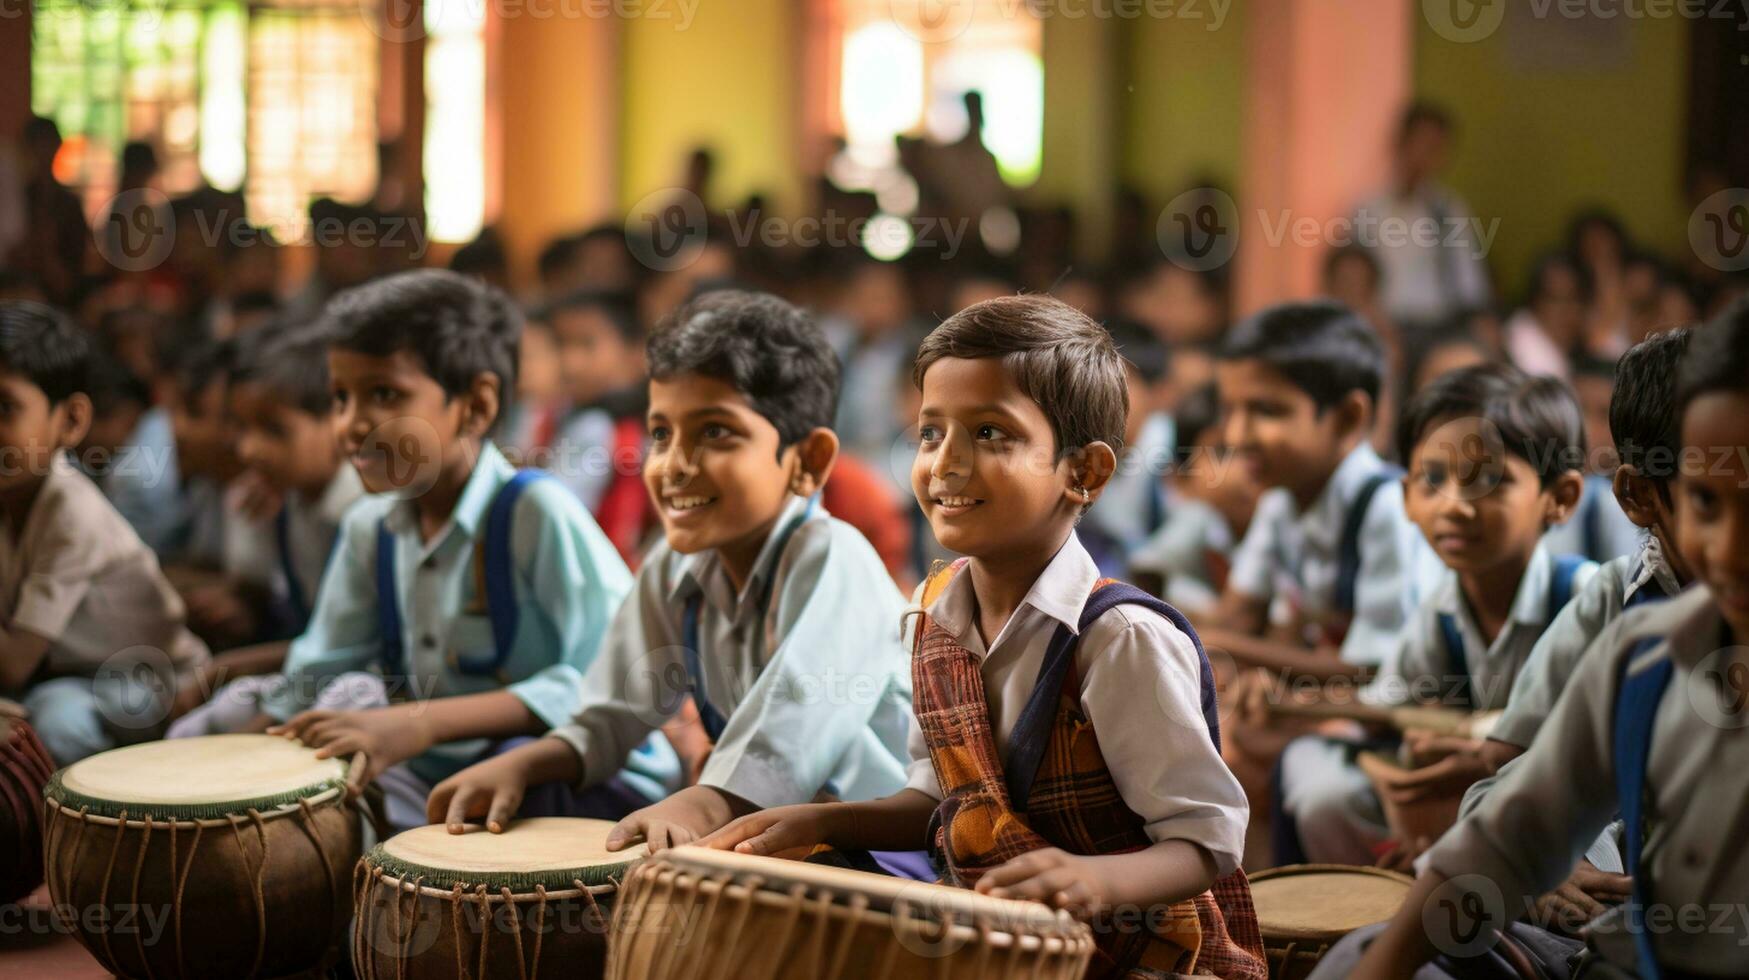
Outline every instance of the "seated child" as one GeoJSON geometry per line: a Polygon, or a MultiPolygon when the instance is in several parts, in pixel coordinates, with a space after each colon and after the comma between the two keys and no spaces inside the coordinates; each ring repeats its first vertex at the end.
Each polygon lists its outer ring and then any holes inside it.
{"type": "Polygon", "coordinates": [[[90,348],[85,333],[49,307],[27,302],[0,302],[0,447],[9,462],[0,476],[0,695],[23,702],[45,747],[62,767],[103,750],[158,737],[176,684],[208,658],[206,647],[185,628],[183,605],[160,571],[156,558],[95,486],[63,453],[81,441],[91,420],[91,401],[85,390],[90,348]]]}
{"type": "Polygon", "coordinates": [[[1260,493],[1255,483],[1234,464],[1220,442],[1220,414],[1217,388],[1211,383],[1183,399],[1173,414],[1176,444],[1172,469],[1165,477],[1165,523],[1131,558],[1130,569],[1139,584],[1193,617],[1211,612],[1225,588],[1235,546],[1249,525],[1260,493]]]}
{"type": "MultiPolygon", "coordinates": [[[[292,643],[284,665],[285,682],[262,694],[261,707],[274,729],[334,756],[365,755],[351,776],[358,786],[382,776],[390,822],[399,828],[421,824],[429,787],[498,748],[500,741],[542,733],[574,715],[582,673],[594,659],[608,620],[632,583],[623,563],[574,497],[555,482],[517,474],[490,440],[504,393],[513,388],[520,317],[505,297],[473,279],[429,269],[383,278],[335,296],[323,313],[335,432],[369,496],[347,511],[307,629],[292,643]]],[[[660,795],[679,767],[658,753],[640,756],[626,780],[587,800],[545,798],[543,807],[576,815],[615,816],[660,795]]]]}
{"type": "Polygon", "coordinates": [[[767,855],[823,842],[845,850],[927,848],[947,883],[992,895],[1043,901],[1095,920],[1098,951],[1092,976],[1204,974],[1262,979],[1266,972],[1249,893],[1239,866],[1247,813],[1243,792],[1219,756],[1211,671],[1194,633],[1178,612],[1130,587],[1102,579],[1074,528],[1106,486],[1122,447],[1126,406],[1122,361],[1105,331],[1082,314],[1047,296],[1019,296],[986,301],[952,316],[923,342],[914,371],[922,393],[919,449],[912,472],[913,491],[943,545],[967,557],[924,583],[912,665],[916,698],[909,779],[898,794],[860,804],[777,808],[744,817],[704,843],[767,855]],[[1146,910],[1147,928],[1110,928],[1112,910],[1146,910]]]}
{"type": "MultiPolygon", "coordinates": [[[[243,347],[231,376],[228,397],[238,432],[236,450],[241,465],[282,502],[273,519],[274,547],[260,558],[275,594],[272,630],[279,638],[217,654],[178,694],[175,715],[187,714],[232,679],[278,672],[290,641],[307,627],[326,567],[337,545],[344,514],[365,493],[356,469],[342,455],[334,431],[333,397],[329,386],[326,339],[312,328],[276,330],[243,347]]],[[[278,678],[266,679],[227,691],[231,710],[207,711],[172,726],[173,737],[227,732],[254,715],[253,700],[265,684],[278,683],[278,678]]]]}
{"type": "Polygon", "coordinates": [[[614,618],[600,656],[583,678],[580,706],[551,736],[467,769],[433,790],[428,815],[459,833],[464,820],[484,818],[489,830],[502,830],[529,785],[553,780],[593,787],[608,777],[633,748],[692,698],[713,746],[696,784],[627,817],[608,838],[610,851],[644,839],[653,850],[693,840],[756,808],[806,802],[822,795],[861,801],[892,792],[904,783],[904,739],[911,698],[899,630],[904,602],[871,545],[850,526],[827,515],[814,499],[831,473],[838,447],[831,425],[837,392],[838,362],[818,327],[804,312],[770,295],[719,290],[683,306],[648,341],[650,449],[643,477],[666,534],[644,559],[633,592],[614,618]]]}
{"type": "MultiPolygon", "coordinates": [[[[1482,365],[1445,374],[1406,405],[1398,446],[1410,467],[1403,481],[1406,509],[1447,570],[1405,627],[1392,668],[1368,691],[1370,701],[1386,704],[1435,704],[1467,711],[1499,711],[1536,642],[1596,567],[1580,557],[1555,557],[1540,543],[1547,529],[1568,519],[1580,499],[1585,436],[1580,408],[1565,383],[1502,365],[1482,365]]],[[[1380,857],[1389,834],[1372,781],[1355,765],[1356,743],[1308,735],[1289,744],[1280,761],[1281,797],[1288,821],[1276,821],[1279,863],[1371,864],[1380,857]]],[[[1411,738],[1407,747],[1417,755],[1434,757],[1393,790],[1401,803],[1438,796],[1454,798],[1487,772],[1478,741],[1448,737],[1436,739],[1411,738]]],[[[1402,862],[1417,843],[1398,842],[1402,862]]]]}
{"type": "MultiPolygon", "coordinates": [[[[1749,307],[1739,302],[1694,334],[1680,371],[1675,402],[1682,448],[1672,487],[1675,547],[1699,584],[1668,600],[1636,606],[1609,624],[1584,656],[1536,740],[1471,814],[1427,852],[1425,869],[1389,926],[1352,935],[1321,964],[1321,976],[1387,978],[1410,976],[1423,962],[1495,955],[1501,931],[1535,899],[1565,879],[1599,832],[1619,813],[1627,827],[1626,868],[1634,880],[1632,899],[1609,915],[1625,929],[1590,931],[1586,955],[1593,977],[1734,977],[1749,974],[1749,928],[1741,918],[1742,882],[1749,879],[1749,852],[1740,845],[1749,827],[1749,725],[1741,692],[1749,632],[1749,467],[1741,448],[1749,443],[1749,307]],[[1602,939],[1617,934],[1630,941],[1614,945],[1602,939]],[[1353,955],[1371,943],[1356,969],[1353,955]]],[[[1565,971],[1565,949],[1559,962],[1537,964],[1565,971]]]]}

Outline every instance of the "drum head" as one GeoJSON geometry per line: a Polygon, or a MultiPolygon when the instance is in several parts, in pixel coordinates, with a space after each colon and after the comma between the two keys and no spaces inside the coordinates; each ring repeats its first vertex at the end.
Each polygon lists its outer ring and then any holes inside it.
{"type": "Polygon", "coordinates": [[[279,808],[344,785],[346,766],[341,759],[316,759],[314,750],[277,735],[221,735],[151,742],[105,752],[79,762],[59,772],[44,794],[71,809],[88,808],[91,813],[118,818],[124,809],[130,818],[154,817],[184,819],[204,819],[279,808]]]}
{"type": "Polygon", "coordinates": [[[994,898],[965,889],[798,861],[688,846],[665,851],[658,858],[703,878],[759,879],[762,887],[783,892],[798,884],[813,892],[827,891],[842,902],[861,895],[874,910],[938,921],[950,919],[967,924],[981,923],[1006,932],[1046,936],[1064,934],[1073,930],[1073,921],[1042,903],[994,898]]]}
{"type": "Polygon", "coordinates": [[[1261,871],[1249,880],[1261,930],[1265,938],[1331,941],[1362,927],[1385,921],[1397,913],[1414,882],[1406,875],[1382,869],[1333,865],[1295,865],[1261,871]]]}
{"type": "Polygon", "coordinates": [[[565,818],[534,818],[514,822],[500,835],[471,825],[465,834],[451,835],[443,825],[427,825],[400,834],[375,847],[367,860],[390,876],[409,880],[423,878],[422,885],[448,890],[459,884],[469,891],[483,884],[493,894],[506,887],[517,893],[532,891],[537,884],[549,890],[575,889],[577,880],[594,887],[621,878],[626,867],[648,854],[644,843],[614,853],[605,849],[605,839],[614,825],[611,821],[565,818]]]}

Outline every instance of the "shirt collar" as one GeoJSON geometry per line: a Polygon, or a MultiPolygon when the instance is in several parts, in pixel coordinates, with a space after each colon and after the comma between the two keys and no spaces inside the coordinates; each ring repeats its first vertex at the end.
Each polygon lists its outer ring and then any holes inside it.
{"type": "MultiPolygon", "coordinates": [[[[671,601],[680,601],[700,592],[725,611],[732,607],[744,605],[763,591],[764,585],[774,573],[784,532],[808,509],[809,498],[790,495],[756,557],[745,588],[736,596],[718,552],[715,548],[680,557],[669,596],[671,601]]],[[[826,516],[825,507],[815,504],[813,518],[826,516]]]]}
{"type": "Polygon", "coordinates": [[[353,466],[343,462],[319,496],[307,505],[310,510],[318,519],[331,524],[338,524],[351,505],[364,494],[362,482],[353,466]]]}
{"type": "MultiPolygon", "coordinates": [[[[1554,560],[1545,547],[1539,544],[1534,551],[1522,575],[1507,615],[1507,624],[1517,623],[1541,632],[1553,618],[1548,607],[1554,560]]],[[[1447,569],[1445,574],[1448,587],[1440,590],[1435,601],[1438,611],[1457,617],[1480,637],[1481,631],[1474,615],[1464,598],[1456,572],[1447,569]]],[[[1504,626],[1496,641],[1506,633],[1504,626]]]]}
{"type": "Polygon", "coordinates": [[[1643,533],[1640,551],[1631,565],[1624,588],[1623,601],[1628,602],[1641,590],[1654,584],[1661,589],[1665,597],[1672,597],[1683,590],[1663,553],[1657,534],[1643,533]]]}
{"type": "Polygon", "coordinates": [[[1386,468],[1384,463],[1369,443],[1362,442],[1342,460],[1313,504],[1297,517],[1296,522],[1304,539],[1333,547],[1345,524],[1348,512],[1368,479],[1386,468]]]}
{"type": "MultiPolygon", "coordinates": [[[[1066,627],[1078,636],[1080,614],[1099,577],[1098,568],[1076,535],[1072,532],[1035,581],[1015,613],[1016,618],[1022,609],[1029,606],[1066,627]]],[[[982,649],[982,643],[977,641],[973,620],[977,609],[969,569],[954,576],[937,600],[925,610],[932,620],[969,648],[982,649]]]]}
{"type": "MultiPolygon", "coordinates": [[[[455,528],[471,537],[475,535],[482,518],[499,490],[516,472],[492,441],[484,440],[478,459],[454,507],[448,527],[455,528]]],[[[395,504],[385,516],[385,523],[389,530],[397,534],[413,532],[417,527],[417,518],[412,501],[406,500],[395,504]]],[[[446,531],[439,534],[437,540],[448,537],[446,531]]]]}

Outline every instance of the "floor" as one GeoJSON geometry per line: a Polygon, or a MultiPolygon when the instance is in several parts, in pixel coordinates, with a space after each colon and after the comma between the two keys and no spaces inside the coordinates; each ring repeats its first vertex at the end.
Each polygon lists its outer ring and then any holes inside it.
{"type": "Polygon", "coordinates": [[[54,920],[46,887],[40,887],[16,907],[0,905],[0,976],[10,980],[96,980],[110,976],[60,924],[54,920]]]}

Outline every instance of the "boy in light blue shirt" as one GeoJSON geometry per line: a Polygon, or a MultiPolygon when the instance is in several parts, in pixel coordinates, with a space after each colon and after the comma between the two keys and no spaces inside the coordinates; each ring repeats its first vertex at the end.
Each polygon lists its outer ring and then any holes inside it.
{"type": "Polygon", "coordinates": [[[830,427],[838,389],[838,364],[822,333],[804,313],[773,296],[716,291],[682,309],[650,339],[649,453],[643,475],[666,532],[641,566],[632,596],[615,618],[601,655],[584,677],[581,709],[547,738],[479,764],[443,783],[432,792],[428,816],[460,833],[466,820],[484,818],[488,830],[501,831],[530,785],[557,780],[591,787],[607,777],[630,750],[693,699],[712,748],[696,784],[624,819],[607,840],[611,851],[645,839],[654,850],[695,840],[756,809],[832,797],[860,801],[889,794],[904,786],[911,688],[901,623],[906,603],[872,546],[854,528],[827,515],[815,500],[835,461],[839,442],[830,427]]]}
{"type": "MultiPolygon", "coordinates": [[[[514,470],[488,437],[514,376],[520,318],[501,293],[448,272],[422,271],[393,276],[342,294],[324,312],[337,432],[370,497],[348,511],[308,629],[292,645],[285,664],[286,684],[263,698],[262,709],[279,724],[269,730],[302,740],[327,756],[365,755],[352,777],[358,785],[385,774],[391,821],[400,827],[419,823],[428,787],[518,737],[537,735],[568,720],[577,710],[581,676],[594,659],[610,616],[632,583],[622,560],[576,499],[558,483],[514,470]]],[[[615,818],[663,794],[678,765],[665,743],[654,742],[619,781],[591,799],[544,800],[541,811],[615,818]]]]}

